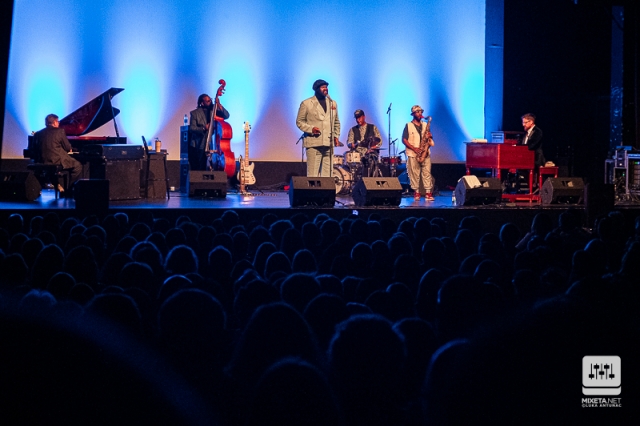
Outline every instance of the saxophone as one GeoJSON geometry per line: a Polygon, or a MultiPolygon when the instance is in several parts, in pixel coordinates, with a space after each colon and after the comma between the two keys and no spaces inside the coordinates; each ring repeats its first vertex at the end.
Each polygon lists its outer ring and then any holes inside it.
{"type": "Polygon", "coordinates": [[[432,138],[427,136],[430,132],[430,126],[432,118],[431,116],[427,116],[425,120],[426,120],[426,129],[422,136],[419,149],[421,153],[417,157],[417,162],[422,163],[430,154],[430,147],[434,144],[432,138]]]}

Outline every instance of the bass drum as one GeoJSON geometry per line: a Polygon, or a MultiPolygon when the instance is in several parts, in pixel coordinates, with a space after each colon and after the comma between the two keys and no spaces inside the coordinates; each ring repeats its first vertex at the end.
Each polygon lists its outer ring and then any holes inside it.
{"type": "Polygon", "coordinates": [[[333,170],[333,174],[335,182],[336,190],[336,194],[347,194],[351,191],[353,183],[352,175],[345,167],[341,166],[334,166],[333,170]]]}

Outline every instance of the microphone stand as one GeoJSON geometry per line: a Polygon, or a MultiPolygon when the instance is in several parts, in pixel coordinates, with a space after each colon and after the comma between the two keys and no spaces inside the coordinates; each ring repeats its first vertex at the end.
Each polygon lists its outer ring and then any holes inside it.
{"type": "MultiPolygon", "coordinates": [[[[303,165],[304,161],[304,151],[305,153],[304,142],[301,146],[301,162],[303,165]]],[[[303,132],[296,142],[296,146],[301,140],[303,140],[305,136],[305,133],[303,132]]]]}
{"type": "Polygon", "coordinates": [[[388,116],[388,147],[389,159],[390,173],[391,177],[395,177],[395,167],[393,167],[391,163],[392,159],[394,156],[391,150],[392,141],[391,136],[391,111],[392,103],[390,103],[386,113],[388,116]]]}
{"type": "Polygon", "coordinates": [[[333,123],[333,111],[332,109],[333,105],[333,101],[329,98],[328,98],[330,102],[330,124],[331,128],[330,133],[330,154],[329,159],[330,163],[329,168],[329,177],[333,177],[333,165],[334,145],[334,135],[333,130],[334,132],[333,123]]]}

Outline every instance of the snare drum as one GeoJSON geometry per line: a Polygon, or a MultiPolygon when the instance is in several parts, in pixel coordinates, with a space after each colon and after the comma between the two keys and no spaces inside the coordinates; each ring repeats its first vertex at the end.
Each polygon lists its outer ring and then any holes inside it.
{"type": "Polygon", "coordinates": [[[353,182],[352,174],[348,171],[346,167],[340,166],[334,166],[333,171],[333,175],[335,183],[336,189],[336,194],[348,194],[351,190],[353,182]]]}
{"type": "Polygon", "coordinates": [[[333,165],[343,165],[344,163],[344,157],[341,155],[334,155],[333,158],[333,165]]]}
{"type": "Polygon", "coordinates": [[[345,154],[347,164],[348,163],[360,163],[361,161],[361,153],[357,151],[350,151],[345,154]]]}

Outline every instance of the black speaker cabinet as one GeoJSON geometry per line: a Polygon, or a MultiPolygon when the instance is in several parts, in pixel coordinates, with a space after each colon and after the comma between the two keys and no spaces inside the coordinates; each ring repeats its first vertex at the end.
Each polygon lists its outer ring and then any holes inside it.
{"type": "Polygon", "coordinates": [[[584,190],[585,188],[583,178],[573,177],[558,178],[550,177],[544,182],[541,191],[541,200],[544,205],[561,203],[566,204],[578,204],[583,202],[584,190]]]}
{"type": "Polygon", "coordinates": [[[167,184],[165,174],[165,163],[164,156],[167,154],[158,154],[150,153],[150,161],[147,163],[146,159],[142,161],[141,178],[141,188],[143,196],[146,183],[146,169],[148,163],[150,168],[149,174],[148,193],[146,198],[153,199],[167,199],[167,184]]]}
{"type": "Polygon", "coordinates": [[[187,159],[180,158],[179,171],[180,174],[179,179],[180,184],[179,191],[182,193],[188,193],[188,186],[190,167],[187,159]]]}
{"type": "Polygon", "coordinates": [[[455,189],[456,205],[461,206],[488,204],[495,204],[500,202],[502,198],[502,187],[499,179],[495,178],[479,178],[473,175],[466,175],[459,179],[455,189]]]}
{"type": "Polygon", "coordinates": [[[314,177],[292,176],[290,181],[289,198],[291,207],[306,206],[316,206],[333,207],[335,204],[336,190],[335,182],[333,177],[314,177]]]}
{"type": "Polygon", "coordinates": [[[38,180],[31,171],[27,172],[0,172],[0,200],[23,201],[35,201],[40,195],[42,188],[38,180]]]}
{"type": "Polygon", "coordinates": [[[401,201],[402,190],[402,185],[397,177],[363,177],[354,187],[352,195],[354,202],[356,206],[399,206],[401,201]]]}
{"type": "Polygon", "coordinates": [[[100,214],[105,212],[109,209],[110,189],[110,181],[106,179],[82,179],[75,182],[73,191],[75,202],[75,209],[83,214],[100,214]]]}
{"type": "Polygon", "coordinates": [[[189,197],[199,197],[222,198],[226,198],[227,188],[227,176],[225,172],[221,171],[189,171],[189,179],[187,184],[189,197]]]}
{"type": "Polygon", "coordinates": [[[106,179],[110,181],[109,190],[109,199],[113,201],[118,200],[132,200],[141,198],[141,159],[132,159],[130,160],[113,160],[100,163],[91,163],[90,168],[90,179],[106,179]]]}

